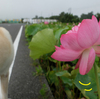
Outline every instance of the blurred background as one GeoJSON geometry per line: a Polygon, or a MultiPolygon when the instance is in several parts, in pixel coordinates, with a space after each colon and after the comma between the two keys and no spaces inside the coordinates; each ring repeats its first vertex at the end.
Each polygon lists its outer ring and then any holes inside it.
{"type": "Polygon", "coordinates": [[[74,22],[80,22],[82,19],[91,18],[92,15],[95,15],[98,19],[99,21],[100,15],[100,0],[68,0],[15,0],[0,0],[0,23],[18,23],[23,22],[36,23],[43,22],[39,20],[32,20],[35,19],[54,19],[61,22],[65,23],[74,22]]]}

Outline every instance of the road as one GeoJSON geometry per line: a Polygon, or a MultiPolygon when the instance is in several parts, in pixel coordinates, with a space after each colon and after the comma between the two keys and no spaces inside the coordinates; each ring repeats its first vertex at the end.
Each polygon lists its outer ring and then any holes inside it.
{"type": "MultiPolygon", "coordinates": [[[[21,32],[21,36],[18,46],[18,51],[17,49],[14,63],[15,64],[11,67],[13,67],[11,71],[12,71],[11,74],[9,84],[8,94],[9,98],[14,99],[44,99],[40,94],[40,92],[39,92],[41,89],[43,84],[46,84],[46,86],[48,89],[46,95],[49,97],[46,99],[53,99],[53,97],[47,82],[44,76],[33,76],[33,72],[36,72],[35,67],[33,64],[34,61],[29,57],[29,51],[25,37],[25,29],[24,24],[0,24],[0,27],[3,27],[7,29],[10,33],[12,37],[14,44],[17,36],[18,36],[19,32],[19,31],[21,28],[22,25],[23,29],[21,32]]],[[[15,47],[17,46],[15,43],[15,47]]]]}

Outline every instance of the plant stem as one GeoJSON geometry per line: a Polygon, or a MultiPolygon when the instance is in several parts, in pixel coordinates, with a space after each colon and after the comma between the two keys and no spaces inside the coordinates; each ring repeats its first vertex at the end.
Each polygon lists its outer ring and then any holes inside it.
{"type": "Polygon", "coordinates": [[[77,97],[78,93],[78,89],[76,89],[76,93],[75,97],[77,97]]]}
{"type": "Polygon", "coordinates": [[[74,95],[75,95],[74,92],[74,83],[72,81],[73,85],[73,99],[75,98],[74,95]]]}
{"type": "Polygon", "coordinates": [[[100,92],[99,81],[97,69],[97,66],[95,62],[94,65],[94,69],[96,80],[98,92],[99,99],[100,99],[100,92]]]}
{"type": "Polygon", "coordinates": [[[81,93],[80,91],[79,99],[81,99],[81,93]]]}
{"type": "Polygon", "coordinates": [[[59,69],[61,70],[62,69],[61,66],[61,61],[58,61],[59,65],[59,69]]]}

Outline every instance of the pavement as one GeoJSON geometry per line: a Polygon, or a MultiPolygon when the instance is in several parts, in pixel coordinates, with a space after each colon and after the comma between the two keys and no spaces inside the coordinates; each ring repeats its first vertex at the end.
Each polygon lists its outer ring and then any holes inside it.
{"type": "Polygon", "coordinates": [[[13,41],[13,43],[15,39],[21,26],[23,25],[23,29],[21,37],[19,44],[17,53],[14,64],[12,71],[11,77],[10,77],[8,93],[8,97],[12,99],[54,99],[54,98],[52,94],[46,79],[45,76],[41,75],[42,76],[33,76],[33,72],[36,72],[35,67],[33,64],[35,62],[39,63],[38,62],[38,59],[37,61],[33,61],[29,56],[29,50],[27,44],[27,42],[25,38],[25,29],[24,24],[0,24],[0,28],[1,26],[6,28],[11,34],[13,41]],[[47,90],[45,96],[46,94],[47,98],[45,98],[40,94],[40,90],[42,89],[43,84],[46,84],[47,90]]]}

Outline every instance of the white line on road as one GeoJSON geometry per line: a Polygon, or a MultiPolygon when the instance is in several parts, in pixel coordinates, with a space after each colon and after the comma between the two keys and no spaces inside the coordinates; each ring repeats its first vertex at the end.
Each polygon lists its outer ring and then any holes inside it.
{"type": "Polygon", "coordinates": [[[16,38],[14,42],[14,58],[9,70],[9,81],[11,76],[11,75],[13,67],[15,60],[15,59],[17,52],[18,47],[21,36],[23,28],[23,26],[21,26],[21,27],[16,38]]]}

